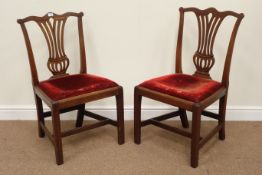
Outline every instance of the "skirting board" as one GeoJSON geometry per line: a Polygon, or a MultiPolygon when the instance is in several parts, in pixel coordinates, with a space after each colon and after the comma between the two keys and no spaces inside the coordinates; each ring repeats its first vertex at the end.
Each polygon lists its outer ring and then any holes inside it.
{"type": "MultiPolygon", "coordinates": [[[[226,120],[231,121],[262,121],[262,106],[228,106],[226,114],[226,120]]],[[[25,106],[0,106],[0,120],[37,120],[36,114],[36,110],[34,106],[29,105],[25,106]]],[[[142,118],[143,120],[176,110],[176,108],[169,108],[159,106],[161,107],[146,107],[142,108],[142,118]]],[[[106,116],[112,119],[116,119],[116,114],[115,107],[88,107],[87,110],[106,116]]],[[[125,106],[125,120],[133,120],[133,106],[125,106]]],[[[62,120],[74,120],[76,117],[76,112],[71,112],[66,114],[62,114],[61,117],[62,120]]],[[[217,106],[213,106],[207,109],[213,112],[217,112],[217,106]]],[[[188,117],[191,121],[191,114],[192,113],[188,112],[188,117]]],[[[203,117],[204,120],[213,120],[208,118],[203,117]]],[[[46,107],[45,110],[49,110],[46,107]]]]}

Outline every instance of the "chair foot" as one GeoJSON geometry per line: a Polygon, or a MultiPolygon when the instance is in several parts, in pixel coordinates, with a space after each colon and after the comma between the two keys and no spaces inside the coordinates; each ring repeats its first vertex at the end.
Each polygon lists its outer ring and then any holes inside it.
{"type": "Polygon", "coordinates": [[[225,140],[225,136],[220,136],[219,134],[219,139],[221,140],[225,140]]]}
{"type": "Polygon", "coordinates": [[[182,127],[185,128],[189,128],[189,124],[183,124],[182,122],[182,127]]]}
{"type": "Polygon", "coordinates": [[[198,161],[191,161],[191,167],[193,168],[197,168],[198,166],[198,161]]]}
{"type": "Polygon", "coordinates": [[[141,144],[141,139],[135,139],[134,141],[136,145],[137,143],[137,145],[141,144]]]}
{"type": "Polygon", "coordinates": [[[63,159],[63,155],[62,146],[61,138],[57,139],[55,139],[55,143],[56,141],[55,145],[55,149],[56,163],[58,165],[60,165],[64,163],[63,159]]]}
{"type": "Polygon", "coordinates": [[[63,158],[63,157],[62,142],[61,137],[54,138],[55,140],[55,146],[54,144],[55,148],[56,163],[58,165],[60,165],[64,163],[63,158]]]}
{"type": "Polygon", "coordinates": [[[63,159],[57,159],[56,162],[57,165],[62,165],[64,163],[63,159]]]}
{"type": "Polygon", "coordinates": [[[82,127],[83,123],[84,122],[79,122],[77,121],[75,125],[76,128],[81,127],[82,127]]]}
{"type": "Polygon", "coordinates": [[[198,167],[199,155],[199,149],[197,147],[199,146],[195,145],[192,145],[191,154],[191,167],[196,168],[198,167]]]}
{"type": "MultiPolygon", "coordinates": [[[[139,135],[135,134],[134,137],[134,143],[138,145],[141,144],[141,135],[139,135]]],[[[139,131],[141,134],[141,128],[140,126],[139,131]]]]}
{"type": "Polygon", "coordinates": [[[136,144],[140,144],[141,142],[141,127],[136,129],[138,131],[134,131],[135,133],[134,137],[134,141],[136,144]]]}
{"type": "Polygon", "coordinates": [[[225,140],[225,131],[223,127],[219,132],[219,139],[221,140],[225,140]]]}
{"type": "Polygon", "coordinates": [[[45,135],[44,131],[39,131],[38,136],[39,134],[39,138],[44,138],[45,136],[45,135]]]}
{"type": "Polygon", "coordinates": [[[118,144],[121,145],[123,145],[125,143],[124,139],[120,139],[122,140],[118,140],[118,144]]]}
{"type": "Polygon", "coordinates": [[[125,143],[125,139],[124,128],[124,122],[120,124],[121,125],[117,127],[118,133],[118,144],[121,145],[125,143]]]}
{"type": "MultiPolygon", "coordinates": [[[[40,124],[40,121],[38,121],[38,134],[39,138],[44,138],[45,136],[45,132],[42,128],[40,124]]],[[[44,126],[44,121],[43,124],[44,126]]]]}
{"type": "Polygon", "coordinates": [[[192,145],[191,152],[191,167],[195,168],[198,167],[199,155],[199,149],[197,147],[199,146],[195,145],[192,145]]]}

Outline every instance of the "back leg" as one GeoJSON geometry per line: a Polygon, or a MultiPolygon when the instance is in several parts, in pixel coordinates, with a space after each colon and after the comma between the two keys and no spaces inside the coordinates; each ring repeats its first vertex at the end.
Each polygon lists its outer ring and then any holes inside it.
{"type": "Polygon", "coordinates": [[[83,125],[83,121],[85,109],[85,104],[82,104],[79,108],[77,113],[77,117],[75,126],[77,127],[81,127],[83,125]]]}
{"type": "Polygon", "coordinates": [[[219,118],[218,123],[223,125],[222,126],[222,127],[220,131],[219,132],[219,138],[220,140],[224,140],[225,138],[225,116],[226,110],[227,98],[227,94],[219,100],[219,118]]]}
{"type": "Polygon", "coordinates": [[[45,135],[45,133],[41,126],[41,122],[44,126],[45,124],[43,113],[43,108],[42,101],[35,93],[35,100],[37,113],[38,123],[38,134],[40,138],[43,138],[45,135]]]}
{"type": "Polygon", "coordinates": [[[181,108],[179,108],[180,117],[183,128],[188,128],[189,126],[189,125],[187,117],[186,110],[185,110],[181,108]]]}

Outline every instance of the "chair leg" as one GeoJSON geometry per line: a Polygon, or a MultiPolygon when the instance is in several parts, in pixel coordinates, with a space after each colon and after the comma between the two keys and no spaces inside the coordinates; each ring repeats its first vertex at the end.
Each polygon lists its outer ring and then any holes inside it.
{"type": "Polygon", "coordinates": [[[183,128],[189,128],[189,125],[187,117],[186,110],[185,110],[181,108],[179,108],[180,117],[183,128]]]}
{"type": "Polygon", "coordinates": [[[52,109],[52,119],[53,129],[54,145],[55,149],[56,161],[57,165],[59,165],[63,164],[63,154],[62,145],[61,128],[60,117],[59,113],[59,109],[57,107],[53,106],[52,109]]]}
{"type": "Polygon", "coordinates": [[[77,127],[82,127],[83,123],[84,115],[85,108],[85,104],[82,104],[78,110],[77,115],[77,119],[75,125],[77,127]]]}
{"type": "Polygon", "coordinates": [[[224,140],[225,138],[225,116],[226,110],[227,98],[227,94],[219,100],[219,118],[218,123],[223,125],[222,126],[222,127],[220,131],[219,132],[219,138],[220,140],[224,140]]]}
{"type": "Polygon", "coordinates": [[[118,137],[118,144],[124,144],[125,140],[124,125],[124,114],[123,97],[123,89],[121,88],[118,95],[116,95],[116,99],[117,115],[117,121],[118,137]]]}
{"type": "Polygon", "coordinates": [[[136,89],[135,87],[134,98],[134,141],[136,144],[140,144],[141,142],[141,108],[142,96],[138,94],[136,89]]]}
{"type": "Polygon", "coordinates": [[[44,131],[41,127],[40,123],[42,123],[44,126],[45,124],[43,113],[43,108],[42,101],[35,93],[35,100],[37,113],[38,123],[38,134],[40,138],[43,138],[45,136],[45,132],[44,131]]]}
{"type": "Polygon", "coordinates": [[[195,168],[198,166],[199,152],[199,147],[200,135],[201,117],[201,110],[197,107],[196,106],[194,110],[193,108],[192,125],[192,132],[191,149],[191,165],[194,169],[195,168]]]}

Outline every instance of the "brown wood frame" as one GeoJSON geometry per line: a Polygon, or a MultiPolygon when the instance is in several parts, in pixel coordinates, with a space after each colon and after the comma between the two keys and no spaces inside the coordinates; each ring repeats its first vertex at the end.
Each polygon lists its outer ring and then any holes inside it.
{"type": "Polygon", "coordinates": [[[182,73],[182,66],[181,55],[183,34],[184,16],[184,12],[194,12],[198,19],[199,31],[199,40],[202,40],[202,46],[203,44],[203,40],[206,39],[206,47],[201,46],[201,42],[199,42],[199,47],[193,59],[197,70],[194,76],[197,76],[210,79],[209,71],[212,67],[214,63],[214,59],[212,51],[213,49],[213,44],[215,36],[220,24],[225,17],[230,16],[236,17],[236,21],[231,35],[225,60],[223,74],[221,82],[223,86],[214,93],[205,99],[197,103],[193,102],[169,95],[138,86],[135,87],[134,92],[134,141],[137,145],[141,143],[141,127],[151,124],[178,134],[191,138],[191,166],[195,168],[198,166],[199,154],[199,149],[213,136],[219,131],[219,140],[225,140],[225,118],[227,98],[229,82],[229,77],[231,61],[235,40],[240,23],[244,16],[241,12],[240,14],[230,11],[220,12],[213,8],[202,10],[195,8],[180,8],[180,17],[176,55],[176,73],[182,73]],[[178,107],[179,110],[174,112],[143,121],[141,121],[141,107],[142,97],[146,97],[158,101],[178,107]],[[188,128],[188,122],[186,114],[186,110],[192,112],[192,131],[188,132],[171,126],[166,124],[160,122],[173,117],[180,116],[183,128],[188,128]],[[201,115],[203,115],[218,120],[218,124],[206,137],[202,138],[200,135],[201,115]],[[219,99],[219,110],[218,114],[213,113],[205,110],[205,108],[219,99]],[[203,21],[208,21],[208,14],[215,16],[213,20],[220,21],[214,27],[206,25],[203,26],[203,21]],[[210,41],[204,37],[203,31],[203,27],[206,27],[206,31],[213,30],[213,36],[209,36],[210,41]],[[201,65],[205,65],[205,67],[201,67],[201,65]],[[208,49],[207,45],[211,46],[208,49]],[[200,63],[204,61],[204,64],[200,63]]]}
{"type": "Polygon", "coordinates": [[[51,99],[38,87],[39,83],[37,69],[34,56],[25,23],[33,21],[39,25],[46,38],[49,49],[50,56],[48,62],[48,67],[54,76],[50,78],[55,78],[58,76],[67,76],[66,70],[69,64],[69,60],[63,52],[63,33],[65,21],[69,17],[77,17],[78,23],[79,42],[80,48],[80,74],[86,74],[86,58],[84,42],[83,26],[82,22],[83,12],[78,13],[68,12],[61,15],[58,15],[53,13],[49,13],[42,17],[30,16],[23,19],[18,19],[17,21],[21,26],[27,49],[31,73],[38,120],[38,129],[39,137],[44,137],[46,134],[53,144],[55,149],[56,161],[57,165],[63,164],[62,137],[68,136],[109,124],[117,127],[118,139],[118,144],[124,144],[125,140],[124,133],[124,119],[123,96],[123,88],[119,86],[72,97],[56,101],[51,99]],[[116,100],[117,116],[117,121],[112,120],[94,113],[85,110],[85,103],[105,98],[115,96],[116,100]],[[68,112],[73,110],[77,110],[76,128],[68,131],[61,132],[60,119],[60,113],[68,112]],[[90,125],[82,126],[84,116],[88,116],[99,121],[90,125]],[[52,116],[53,133],[50,132],[45,125],[45,118],[52,116]],[[52,17],[54,21],[56,20],[57,27],[53,29],[58,31],[51,33],[50,20],[52,17]],[[44,101],[51,110],[47,112],[43,112],[43,106],[42,101],[44,101]],[[55,40],[56,37],[58,46],[51,42],[55,40]],[[61,64],[59,68],[59,64],[61,64]]]}

